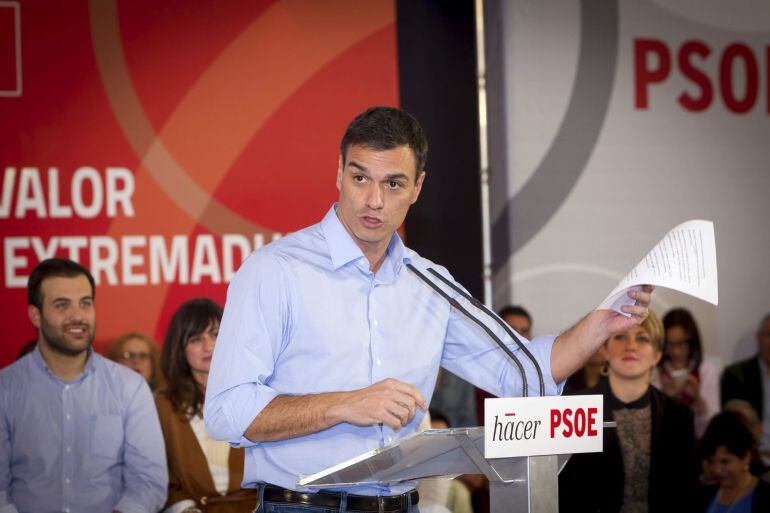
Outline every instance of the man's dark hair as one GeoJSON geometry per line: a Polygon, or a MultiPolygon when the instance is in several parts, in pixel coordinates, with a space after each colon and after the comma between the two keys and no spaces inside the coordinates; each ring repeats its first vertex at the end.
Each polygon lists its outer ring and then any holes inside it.
{"type": "Polygon", "coordinates": [[[384,151],[406,145],[413,151],[416,163],[416,172],[415,181],[419,176],[420,172],[424,171],[427,159],[428,145],[423,129],[415,118],[404,110],[392,107],[379,106],[370,108],[355,118],[348,126],[342,139],[340,148],[343,165],[345,165],[347,149],[351,146],[360,146],[377,151],[384,151]]]}
{"type": "Polygon", "coordinates": [[[526,318],[532,324],[532,319],[528,311],[523,307],[519,305],[507,305],[501,309],[498,313],[499,317],[503,318],[510,315],[522,316],[526,318]]]}
{"type": "Polygon", "coordinates": [[[95,298],[95,282],[93,277],[88,269],[82,265],[71,260],[59,258],[52,258],[41,261],[33,270],[29,277],[27,287],[27,297],[29,305],[33,305],[42,311],[43,299],[41,289],[42,282],[47,278],[56,277],[60,277],[73,278],[82,275],[86,277],[90,283],[92,294],[92,298],[95,298]]]}
{"type": "Polygon", "coordinates": [[[756,441],[745,421],[738,413],[731,411],[723,411],[712,418],[701,441],[700,448],[701,456],[704,460],[715,454],[719,446],[724,446],[729,453],[740,458],[753,451],[756,441]]]}

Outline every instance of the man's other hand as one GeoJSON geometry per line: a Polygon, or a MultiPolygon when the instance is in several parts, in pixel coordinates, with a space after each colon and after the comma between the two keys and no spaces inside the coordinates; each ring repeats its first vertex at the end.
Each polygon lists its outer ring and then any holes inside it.
{"type": "Polygon", "coordinates": [[[329,416],[340,422],[346,422],[360,426],[365,426],[377,424],[385,424],[396,430],[404,426],[414,418],[418,407],[424,411],[427,407],[427,403],[417,388],[411,385],[394,379],[388,378],[365,388],[342,394],[338,403],[328,411],[329,416]]]}

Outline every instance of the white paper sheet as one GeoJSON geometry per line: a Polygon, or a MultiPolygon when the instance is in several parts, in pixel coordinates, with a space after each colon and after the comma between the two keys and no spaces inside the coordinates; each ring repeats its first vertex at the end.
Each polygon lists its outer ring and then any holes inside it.
{"type": "Polygon", "coordinates": [[[649,252],[603,301],[597,309],[610,309],[627,316],[620,308],[625,305],[633,305],[636,301],[626,296],[629,290],[639,290],[644,283],[679,291],[717,305],[718,299],[717,265],[713,222],[702,220],[692,220],[679,225],[667,233],[665,237],[649,252]]]}

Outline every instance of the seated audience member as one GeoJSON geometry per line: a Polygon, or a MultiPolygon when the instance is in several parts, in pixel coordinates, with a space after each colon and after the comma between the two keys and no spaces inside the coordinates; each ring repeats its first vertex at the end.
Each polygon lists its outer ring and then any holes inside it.
{"type": "Polygon", "coordinates": [[[445,412],[455,426],[468,427],[475,425],[476,419],[475,387],[463,379],[441,367],[438,374],[431,404],[445,412]]]}
{"type": "Polygon", "coordinates": [[[770,313],[763,318],[757,332],[758,354],[751,358],[732,365],[726,368],[722,375],[721,382],[721,399],[723,404],[732,399],[743,399],[751,403],[762,421],[762,433],[759,450],[764,465],[770,465],[770,393],[766,393],[770,390],[770,313]]]}
{"type": "Polygon", "coordinates": [[[699,330],[695,319],[687,309],[677,308],[668,312],[663,318],[665,336],[664,341],[663,356],[658,368],[659,373],[657,379],[653,377],[653,384],[657,386],[665,393],[689,405],[694,410],[696,438],[702,436],[710,420],[720,409],[719,396],[719,365],[710,360],[704,358],[699,330]]]}
{"type": "MultiPolygon", "coordinates": [[[[529,341],[532,335],[532,318],[528,311],[523,307],[519,305],[507,305],[498,312],[498,316],[503,320],[517,333],[529,341]]],[[[484,399],[496,397],[479,388],[475,388],[476,412],[477,425],[482,426],[484,422],[484,399]]]]}
{"type": "Polygon", "coordinates": [[[581,393],[585,390],[595,387],[601,379],[605,379],[609,371],[607,361],[605,348],[602,345],[586,363],[584,366],[567,379],[564,388],[563,395],[576,395],[581,393]]]}
{"type": "Polygon", "coordinates": [[[608,378],[583,393],[604,395],[604,421],[615,421],[618,427],[604,430],[603,452],[573,455],[560,475],[559,482],[560,511],[603,512],[683,512],[693,510],[697,477],[697,468],[692,410],[680,402],[670,398],[649,384],[651,371],[661,358],[663,331],[662,324],[653,311],[650,316],[641,324],[628,331],[614,335],[605,344],[609,366],[608,378]]]}
{"type": "Polygon", "coordinates": [[[250,513],[255,509],[257,497],[254,490],[243,490],[240,486],[243,476],[244,450],[231,448],[227,443],[210,439],[205,428],[202,414],[209,369],[222,315],[222,308],[211,300],[202,298],[187,301],[174,313],[165,337],[162,356],[162,369],[166,384],[164,389],[155,396],[165,441],[169,472],[169,489],[165,512],[173,513],[198,511],[228,513],[250,513]]]}
{"type": "Polygon", "coordinates": [[[761,480],[749,471],[756,440],[738,413],[728,411],[716,415],[709,425],[701,441],[701,453],[710,472],[718,485],[704,488],[701,492],[702,511],[710,513],[765,513],[770,511],[770,483],[761,480]]]}
{"type": "Polygon", "coordinates": [[[519,334],[528,340],[531,339],[532,331],[532,318],[528,311],[523,307],[519,305],[509,305],[500,310],[498,315],[507,323],[519,334]]]}
{"type": "Polygon", "coordinates": [[[147,384],[135,373],[97,354],[91,347],[95,333],[96,320],[94,280],[89,271],[78,263],[62,259],[49,259],[41,262],[32,272],[28,281],[28,316],[38,331],[38,343],[33,351],[0,372],[0,511],[27,513],[60,512],[156,512],[165,500],[168,477],[158,416],[147,384]]]}
{"type": "Polygon", "coordinates": [[[150,337],[136,332],[129,332],[118,337],[107,349],[107,357],[114,361],[132,369],[143,377],[153,391],[160,389],[161,377],[158,346],[150,337]]]}
{"type": "Polygon", "coordinates": [[[763,463],[758,449],[762,434],[762,424],[757,412],[749,402],[741,399],[733,399],[724,404],[723,411],[728,411],[736,413],[742,420],[754,437],[755,441],[754,453],[752,457],[751,468],[751,472],[761,478],[766,477],[770,477],[770,468],[763,463]]]}

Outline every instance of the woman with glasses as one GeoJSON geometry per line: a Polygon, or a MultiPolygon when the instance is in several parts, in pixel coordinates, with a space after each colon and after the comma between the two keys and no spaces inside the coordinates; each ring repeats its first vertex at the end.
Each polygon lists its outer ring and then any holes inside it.
{"type": "Polygon", "coordinates": [[[663,319],[665,337],[662,359],[658,367],[659,378],[652,382],[665,393],[689,405],[693,410],[695,417],[695,431],[698,438],[702,436],[710,420],[720,409],[719,398],[719,377],[721,370],[719,365],[710,359],[704,359],[699,329],[693,315],[685,308],[677,308],[667,312],[663,319]]]}
{"type": "Polygon", "coordinates": [[[153,392],[160,388],[162,381],[159,363],[159,350],[157,344],[149,337],[137,332],[128,332],[119,337],[107,348],[107,357],[114,361],[132,369],[144,377],[153,392]]]}
{"type": "Polygon", "coordinates": [[[169,473],[169,489],[165,513],[215,512],[220,513],[251,513],[256,507],[256,494],[254,490],[241,490],[240,485],[243,477],[244,449],[233,449],[227,443],[208,438],[202,414],[210,365],[222,315],[222,308],[208,298],[188,300],[174,313],[165,337],[162,356],[162,368],[167,387],[155,395],[165,441],[169,473]]]}

